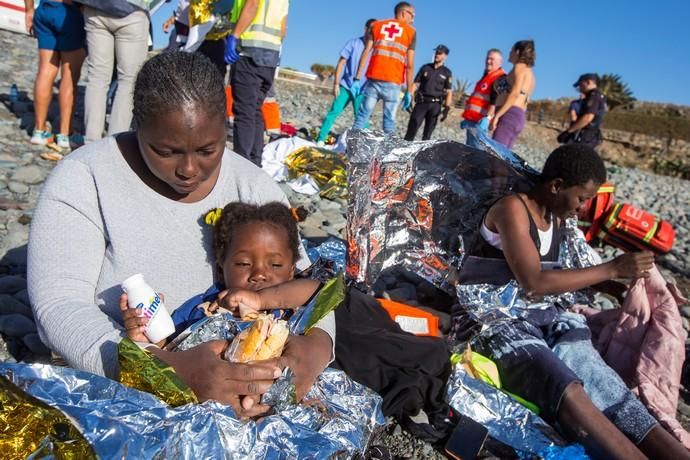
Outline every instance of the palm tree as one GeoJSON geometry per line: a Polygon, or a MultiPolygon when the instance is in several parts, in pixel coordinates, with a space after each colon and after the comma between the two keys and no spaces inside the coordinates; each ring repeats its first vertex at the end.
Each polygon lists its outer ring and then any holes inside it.
{"type": "Polygon", "coordinates": [[[454,94],[455,103],[453,104],[457,107],[461,107],[464,104],[465,100],[469,95],[468,90],[470,89],[471,83],[468,79],[460,79],[458,78],[455,85],[454,94]]]}
{"type": "Polygon", "coordinates": [[[626,83],[623,82],[620,75],[616,74],[605,74],[600,77],[598,88],[606,96],[608,108],[612,110],[618,107],[624,107],[628,106],[637,99],[633,96],[633,92],[626,83]]]}
{"type": "Polygon", "coordinates": [[[317,75],[322,82],[326,81],[329,78],[335,73],[335,67],[331,65],[327,65],[316,63],[311,65],[310,69],[313,73],[317,75]]]}

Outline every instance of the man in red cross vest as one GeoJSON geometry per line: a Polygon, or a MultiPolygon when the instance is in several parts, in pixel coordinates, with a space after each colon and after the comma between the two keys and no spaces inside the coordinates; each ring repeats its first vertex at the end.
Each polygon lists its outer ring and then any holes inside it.
{"type": "Polygon", "coordinates": [[[479,144],[474,133],[478,130],[488,131],[489,120],[493,114],[493,109],[491,101],[491,92],[493,83],[500,77],[506,74],[502,67],[502,54],[498,49],[492,48],[487,53],[485,63],[485,70],[483,76],[477,83],[472,94],[465,103],[465,107],[461,127],[466,129],[466,144],[472,147],[480,148],[479,144]]]}
{"type": "Polygon", "coordinates": [[[406,91],[402,101],[404,110],[410,106],[414,82],[414,53],[416,42],[416,30],[411,26],[415,16],[414,6],[407,2],[400,2],[394,7],[395,18],[375,22],[371,27],[351,90],[355,95],[362,90],[364,97],[356,116],[353,129],[362,129],[366,126],[378,100],[383,100],[384,107],[383,118],[383,130],[387,135],[395,130],[395,118],[400,99],[401,86],[406,82],[406,91]],[[366,68],[367,83],[362,89],[359,81],[366,68]],[[368,68],[366,63],[371,52],[368,68]]]}

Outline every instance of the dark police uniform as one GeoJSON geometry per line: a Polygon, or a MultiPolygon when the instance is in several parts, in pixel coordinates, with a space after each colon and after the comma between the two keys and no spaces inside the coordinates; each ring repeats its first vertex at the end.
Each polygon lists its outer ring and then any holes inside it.
{"type": "Polygon", "coordinates": [[[419,86],[415,96],[415,105],[409,120],[408,127],[405,139],[409,141],[413,140],[422,122],[425,121],[422,140],[429,140],[435,127],[442,109],[442,105],[445,100],[446,92],[451,90],[452,84],[452,74],[450,70],[443,65],[438,68],[434,67],[432,62],[421,67],[416,76],[415,81],[419,86]]]}
{"type": "Polygon", "coordinates": [[[578,117],[582,117],[586,114],[593,114],[594,118],[590,124],[580,130],[574,138],[574,142],[588,145],[594,148],[600,143],[602,139],[601,128],[606,107],[606,97],[596,88],[589,91],[585,96],[578,113],[578,117]]]}

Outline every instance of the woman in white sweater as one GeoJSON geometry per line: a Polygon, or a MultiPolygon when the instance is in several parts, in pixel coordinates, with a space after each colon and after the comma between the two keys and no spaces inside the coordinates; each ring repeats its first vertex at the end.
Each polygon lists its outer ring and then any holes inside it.
{"type": "MultiPolygon", "coordinates": [[[[147,281],[165,296],[166,306],[171,312],[190,297],[204,291],[213,281],[211,230],[200,221],[205,212],[236,200],[259,204],[274,201],[287,202],[283,193],[268,175],[238,155],[225,149],[225,94],[221,76],[208,59],[196,53],[169,52],[154,57],[143,66],[135,82],[133,115],[137,128],[85,146],[64,159],[51,173],[41,192],[30,233],[28,272],[29,292],[41,339],[74,367],[110,377],[117,376],[117,345],[124,335],[118,304],[121,282],[134,273],[143,273],[147,281]]],[[[269,361],[252,365],[228,363],[219,358],[225,342],[210,342],[185,352],[171,353],[156,349],[151,351],[170,364],[201,400],[213,399],[230,404],[242,416],[256,415],[254,402],[272,383],[285,363],[291,367],[300,381],[313,383],[330,359],[335,329],[332,314],[319,324],[320,329],[306,339],[289,344],[280,363],[269,361]]]]}

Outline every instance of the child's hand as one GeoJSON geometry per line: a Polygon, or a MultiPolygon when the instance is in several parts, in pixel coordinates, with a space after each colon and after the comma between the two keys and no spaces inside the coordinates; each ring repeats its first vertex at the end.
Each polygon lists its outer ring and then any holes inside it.
{"type": "Polygon", "coordinates": [[[144,333],[146,328],[147,318],[139,316],[142,310],[141,309],[129,308],[127,304],[127,294],[122,294],[120,298],[119,304],[127,335],[132,340],[138,342],[151,343],[144,333]]]}
{"type": "Polygon", "coordinates": [[[225,308],[243,320],[249,320],[256,319],[258,313],[262,308],[262,302],[260,294],[256,292],[247,290],[236,290],[229,293],[217,301],[221,307],[225,308]]]}

